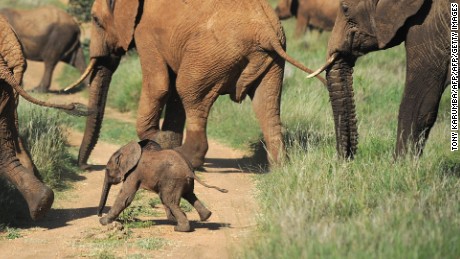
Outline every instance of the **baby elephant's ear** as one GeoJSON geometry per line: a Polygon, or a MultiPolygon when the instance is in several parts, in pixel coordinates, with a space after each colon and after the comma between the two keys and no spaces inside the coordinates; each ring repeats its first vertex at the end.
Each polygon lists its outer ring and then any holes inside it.
{"type": "Polygon", "coordinates": [[[133,141],[122,147],[119,152],[118,163],[119,169],[122,175],[122,179],[124,179],[127,173],[137,165],[141,156],[142,151],[141,147],[138,143],[133,141]]]}

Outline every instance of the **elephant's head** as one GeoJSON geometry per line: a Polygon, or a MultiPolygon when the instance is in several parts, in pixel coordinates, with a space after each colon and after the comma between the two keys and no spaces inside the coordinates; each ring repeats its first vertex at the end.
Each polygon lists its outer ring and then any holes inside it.
{"type": "Polygon", "coordinates": [[[295,15],[296,17],[299,4],[299,0],[280,0],[277,5],[275,9],[275,13],[277,14],[278,18],[282,20],[287,19],[295,15]]]}
{"type": "Polygon", "coordinates": [[[357,58],[369,52],[394,46],[404,41],[404,25],[408,18],[418,12],[425,1],[421,0],[341,0],[335,24],[328,43],[328,55],[327,64],[308,77],[312,77],[326,69],[328,88],[333,110],[337,144],[337,150],[340,157],[352,158],[357,149],[358,138],[354,99],[352,74],[354,65],[357,58]]]}
{"type": "Polygon", "coordinates": [[[101,216],[107,200],[108,194],[112,185],[116,185],[125,180],[127,176],[137,165],[140,159],[142,152],[141,145],[137,142],[133,141],[124,146],[114,153],[109,160],[107,164],[104,183],[100,202],[98,211],[98,215],[101,216]]]}
{"type": "Polygon", "coordinates": [[[83,81],[86,76],[90,75],[90,82],[89,107],[97,112],[87,118],[86,127],[83,140],[80,148],[78,160],[80,167],[86,167],[88,158],[98,139],[103,117],[108,90],[112,75],[118,66],[120,58],[130,47],[133,41],[133,37],[138,17],[138,12],[142,10],[142,1],[130,0],[96,0],[93,5],[91,13],[92,17],[92,25],[90,49],[90,56],[91,60],[86,72],[82,76],[76,83],[66,89],[69,90],[83,81]]]}

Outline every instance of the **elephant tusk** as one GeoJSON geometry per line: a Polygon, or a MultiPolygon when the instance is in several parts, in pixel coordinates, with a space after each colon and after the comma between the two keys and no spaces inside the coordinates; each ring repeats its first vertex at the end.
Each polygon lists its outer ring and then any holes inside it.
{"type": "Polygon", "coordinates": [[[315,71],[311,74],[306,77],[307,78],[309,79],[314,77],[318,75],[325,70],[334,62],[338,55],[338,53],[334,53],[327,61],[324,65],[317,70],[315,71]]]}
{"type": "Polygon", "coordinates": [[[84,80],[85,80],[93,69],[95,65],[97,60],[94,58],[92,58],[89,65],[88,66],[84,72],[81,76],[76,82],[69,86],[64,89],[63,92],[67,92],[78,86],[84,80]]]}

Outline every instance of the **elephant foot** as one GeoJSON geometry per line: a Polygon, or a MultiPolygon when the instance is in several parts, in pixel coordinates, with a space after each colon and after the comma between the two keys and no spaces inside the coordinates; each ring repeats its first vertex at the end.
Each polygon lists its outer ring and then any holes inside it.
{"type": "Polygon", "coordinates": [[[28,203],[29,207],[30,217],[31,215],[32,220],[37,220],[44,217],[45,215],[50,209],[53,203],[54,199],[54,195],[53,191],[49,188],[45,186],[46,187],[43,187],[39,194],[35,194],[28,203]]]}
{"type": "Polygon", "coordinates": [[[208,210],[204,211],[200,211],[198,212],[200,217],[200,219],[201,221],[205,221],[210,218],[210,217],[212,214],[212,212],[208,210]]]}
{"type": "Polygon", "coordinates": [[[174,228],[174,230],[177,232],[191,232],[191,229],[189,224],[187,223],[188,224],[184,224],[176,225],[174,228]]]}
{"type": "Polygon", "coordinates": [[[102,217],[99,219],[100,224],[105,226],[106,225],[111,223],[115,220],[111,219],[110,219],[106,216],[102,217]]]}

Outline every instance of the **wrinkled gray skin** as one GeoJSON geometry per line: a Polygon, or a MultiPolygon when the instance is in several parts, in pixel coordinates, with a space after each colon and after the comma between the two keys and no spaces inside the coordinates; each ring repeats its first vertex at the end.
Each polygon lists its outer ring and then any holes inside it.
{"type": "Polygon", "coordinates": [[[449,80],[449,32],[450,2],[445,0],[341,0],[336,22],[329,41],[328,50],[329,57],[338,56],[327,70],[328,89],[333,110],[337,143],[337,151],[341,157],[352,158],[357,150],[358,137],[353,88],[353,81],[352,76],[354,64],[358,57],[370,52],[389,48],[404,42],[406,49],[406,80],[404,92],[400,106],[398,120],[397,140],[395,153],[396,157],[405,154],[409,150],[414,151],[416,156],[421,154],[426,140],[432,127],[436,120],[441,96],[449,80]]]}
{"type": "Polygon", "coordinates": [[[39,85],[33,90],[41,92],[45,92],[49,90],[54,69],[58,62],[61,61],[76,67],[82,74],[86,67],[86,63],[80,42],[80,29],[74,18],[62,10],[51,6],[49,7],[40,7],[36,9],[28,10],[17,10],[8,8],[0,9],[0,14],[5,16],[16,32],[23,46],[25,58],[29,60],[44,62],[45,70],[39,85]]]}
{"type": "Polygon", "coordinates": [[[118,195],[114,204],[106,215],[100,219],[100,223],[103,225],[113,222],[124,209],[130,205],[138,189],[142,188],[159,194],[160,199],[164,205],[168,219],[178,223],[175,227],[175,231],[186,232],[191,231],[190,225],[186,216],[179,206],[181,197],[187,200],[197,211],[202,221],[206,220],[211,216],[211,212],[200,202],[194,193],[194,179],[208,188],[214,188],[222,192],[227,192],[227,191],[214,186],[203,184],[200,180],[196,178],[190,164],[178,151],[172,150],[162,150],[159,144],[153,141],[147,140],[139,142],[132,142],[126,145],[114,153],[107,164],[104,184],[99,207],[98,215],[101,216],[112,184],[118,184],[123,181],[123,185],[118,195]]]}

